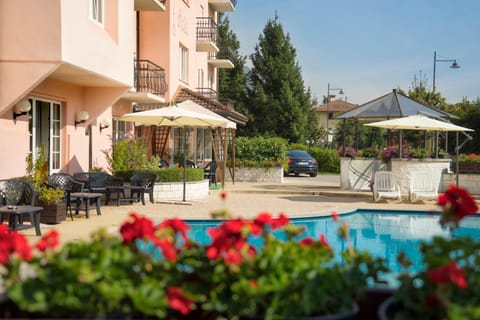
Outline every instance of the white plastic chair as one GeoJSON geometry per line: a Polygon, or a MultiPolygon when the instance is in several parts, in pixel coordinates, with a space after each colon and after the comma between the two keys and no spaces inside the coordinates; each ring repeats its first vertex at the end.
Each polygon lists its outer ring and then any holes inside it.
{"type": "Polygon", "coordinates": [[[411,171],[409,197],[412,202],[416,202],[418,200],[435,200],[438,196],[438,192],[437,188],[434,184],[430,173],[426,171],[411,171]]]}
{"type": "Polygon", "coordinates": [[[382,198],[391,198],[396,199],[397,197],[399,201],[402,202],[400,188],[392,172],[388,171],[377,171],[374,176],[374,180],[373,191],[374,201],[376,202],[382,198]]]}

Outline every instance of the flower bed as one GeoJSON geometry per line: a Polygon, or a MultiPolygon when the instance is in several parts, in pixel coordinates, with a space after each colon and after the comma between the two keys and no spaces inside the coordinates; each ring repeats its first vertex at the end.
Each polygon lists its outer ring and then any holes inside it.
{"type": "MultiPolygon", "coordinates": [[[[464,174],[480,174],[480,162],[460,162],[458,163],[459,173],[464,174]]],[[[453,164],[453,170],[456,171],[456,164],[453,164]]]]}

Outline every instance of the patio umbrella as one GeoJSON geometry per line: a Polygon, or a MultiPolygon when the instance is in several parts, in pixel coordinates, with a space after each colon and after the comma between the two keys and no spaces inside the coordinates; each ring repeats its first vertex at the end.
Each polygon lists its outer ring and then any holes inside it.
{"type": "MultiPolygon", "coordinates": [[[[180,102],[177,106],[171,106],[139,112],[128,113],[119,118],[119,120],[126,121],[133,121],[145,125],[167,126],[181,128],[226,128],[231,125],[231,121],[216,114],[212,115],[207,112],[201,112],[203,107],[189,100],[188,100],[181,103],[190,105],[196,104],[196,111],[188,110],[182,107],[180,102]]],[[[184,164],[183,187],[183,201],[185,201],[186,193],[186,152],[184,147],[184,164]]],[[[186,130],[184,130],[185,136],[186,136],[186,130]]],[[[184,136],[184,144],[186,140],[184,136]]]]}
{"type": "MultiPolygon", "coordinates": [[[[457,132],[456,147],[456,162],[457,166],[456,173],[456,183],[458,186],[458,160],[460,145],[459,147],[458,132],[463,132],[469,141],[472,138],[464,131],[474,131],[474,130],[431,118],[421,115],[413,115],[411,116],[370,123],[363,125],[368,126],[377,127],[389,129],[410,130],[442,131],[449,132],[457,132]]],[[[402,131],[400,131],[400,140],[399,145],[402,146],[402,131]]],[[[400,152],[400,158],[402,153],[400,152]]]]}
{"type": "Polygon", "coordinates": [[[365,126],[369,126],[390,129],[415,130],[438,131],[474,131],[471,129],[467,128],[456,125],[446,122],[434,119],[421,115],[414,115],[406,117],[364,124],[365,126]]]}

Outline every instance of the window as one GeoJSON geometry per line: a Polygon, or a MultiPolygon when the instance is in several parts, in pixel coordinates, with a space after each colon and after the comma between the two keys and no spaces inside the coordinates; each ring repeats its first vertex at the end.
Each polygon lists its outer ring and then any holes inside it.
{"type": "Polygon", "coordinates": [[[187,82],[188,80],[187,76],[188,68],[188,51],[185,47],[181,46],[180,47],[180,54],[179,61],[180,65],[179,74],[179,79],[182,81],[187,82]]]}
{"type": "Polygon", "coordinates": [[[113,119],[112,136],[113,143],[128,138],[130,129],[127,121],[122,121],[117,119],[113,119]]]}
{"type": "Polygon", "coordinates": [[[89,7],[90,14],[90,18],[96,22],[103,25],[104,19],[104,0],[90,0],[90,9],[89,7]]]}

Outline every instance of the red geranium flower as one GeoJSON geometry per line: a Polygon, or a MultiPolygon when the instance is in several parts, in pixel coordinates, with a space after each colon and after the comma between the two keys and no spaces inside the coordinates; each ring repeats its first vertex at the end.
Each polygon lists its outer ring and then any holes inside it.
{"type": "Polygon", "coordinates": [[[437,204],[443,208],[442,216],[440,222],[443,225],[450,223],[452,223],[454,227],[458,227],[458,223],[466,216],[476,214],[478,210],[478,207],[475,201],[468,192],[468,191],[457,186],[453,184],[445,191],[445,193],[438,196],[437,200],[437,204]]]}
{"type": "Polygon", "coordinates": [[[320,239],[319,240],[323,247],[328,248],[330,248],[330,246],[328,242],[327,243],[325,234],[321,234],[320,237],[320,239]]]}
{"type": "Polygon", "coordinates": [[[131,222],[126,222],[121,226],[120,231],[124,243],[129,243],[139,238],[152,238],[154,231],[154,227],[153,223],[150,219],[143,217],[139,216],[134,213],[132,213],[129,215],[131,222]]]}
{"type": "Polygon", "coordinates": [[[451,261],[450,263],[433,269],[427,270],[427,275],[430,281],[435,284],[451,283],[456,284],[460,288],[467,288],[467,283],[465,273],[462,269],[458,267],[455,261],[451,261]]]}
{"type": "Polygon", "coordinates": [[[186,243],[187,239],[187,231],[191,229],[183,220],[176,218],[172,218],[174,219],[168,219],[162,222],[159,226],[160,230],[162,228],[170,228],[175,232],[179,232],[186,243]]]}
{"type": "Polygon", "coordinates": [[[314,241],[311,237],[309,237],[301,239],[299,243],[301,244],[299,245],[305,246],[309,246],[313,245],[314,241]]]}
{"type": "Polygon", "coordinates": [[[279,217],[275,219],[272,220],[272,229],[276,229],[284,226],[290,223],[290,221],[288,217],[285,214],[281,213],[280,213],[279,217]]]}
{"type": "Polygon", "coordinates": [[[186,315],[192,310],[193,305],[193,301],[184,295],[184,294],[181,288],[177,287],[170,287],[167,291],[167,300],[171,308],[180,312],[181,314],[186,315]]]}
{"type": "Polygon", "coordinates": [[[35,246],[39,251],[43,252],[50,248],[50,249],[54,249],[55,248],[60,244],[58,232],[54,229],[52,229],[46,234],[37,242],[35,246]]]}

